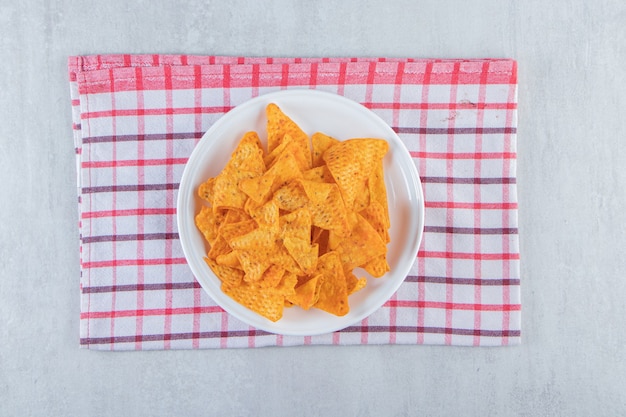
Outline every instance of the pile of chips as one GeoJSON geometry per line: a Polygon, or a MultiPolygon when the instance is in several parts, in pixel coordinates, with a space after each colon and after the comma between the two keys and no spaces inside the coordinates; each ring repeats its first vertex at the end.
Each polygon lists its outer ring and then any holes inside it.
{"type": "Polygon", "coordinates": [[[264,149],[257,133],[251,131],[244,135],[222,172],[198,186],[198,194],[205,203],[195,218],[196,224],[210,246],[205,261],[220,280],[222,291],[240,304],[275,322],[283,316],[283,308],[296,305],[306,310],[314,307],[341,317],[349,312],[348,296],[366,286],[366,277],[357,278],[353,271],[360,267],[374,277],[382,277],[389,269],[386,257],[390,226],[383,172],[383,158],[388,150],[388,143],[381,139],[351,139],[340,141],[322,133],[316,133],[310,137],[274,103],[266,106],[267,122],[267,153],[264,149]]]}

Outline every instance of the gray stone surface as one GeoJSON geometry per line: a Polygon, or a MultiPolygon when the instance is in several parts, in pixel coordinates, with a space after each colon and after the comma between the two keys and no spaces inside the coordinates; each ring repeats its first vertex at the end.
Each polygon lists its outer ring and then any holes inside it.
{"type": "Polygon", "coordinates": [[[0,262],[0,416],[61,415],[65,416],[134,415],[330,415],[389,416],[401,415],[588,416],[626,415],[626,195],[626,4],[623,0],[577,1],[446,1],[205,1],[0,1],[0,262]],[[66,61],[68,55],[118,52],[298,56],[512,57],[519,61],[518,183],[519,187],[523,306],[523,345],[510,348],[470,348],[415,346],[319,347],[120,353],[102,353],[78,350],[78,245],[74,161],[66,61]]]}

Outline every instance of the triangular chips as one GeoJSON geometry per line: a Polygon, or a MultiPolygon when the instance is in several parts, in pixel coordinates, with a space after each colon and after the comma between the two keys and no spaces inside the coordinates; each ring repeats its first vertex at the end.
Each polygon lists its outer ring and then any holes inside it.
{"type": "Polygon", "coordinates": [[[384,175],[384,157],[388,150],[388,143],[381,139],[350,139],[342,141],[320,132],[314,134],[311,138],[273,102],[266,107],[267,125],[267,153],[257,132],[248,132],[243,136],[221,172],[198,186],[197,195],[202,204],[195,218],[196,225],[208,244],[206,263],[220,280],[222,291],[234,300],[271,321],[277,321],[282,317],[284,308],[293,306],[307,310],[314,307],[337,316],[347,315],[350,310],[348,299],[349,295],[366,287],[368,278],[355,276],[353,269],[361,267],[372,277],[383,277],[390,269],[386,255],[390,224],[384,175]]]}

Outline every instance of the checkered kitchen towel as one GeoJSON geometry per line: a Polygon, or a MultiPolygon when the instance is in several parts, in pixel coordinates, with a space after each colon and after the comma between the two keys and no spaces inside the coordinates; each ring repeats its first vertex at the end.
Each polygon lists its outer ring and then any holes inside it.
{"type": "Polygon", "coordinates": [[[69,66],[78,180],[81,253],[81,295],[80,346],[93,349],[116,350],[216,348],[319,344],[441,344],[482,346],[520,343],[520,295],[516,184],[517,62],[504,59],[466,60],[437,60],[365,58],[249,58],[177,55],[101,55],[70,57],[69,66]],[[178,238],[175,217],[176,191],[187,159],[204,132],[224,113],[255,96],[287,88],[313,88],[343,95],[372,109],[399,134],[412,155],[423,183],[426,210],[424,236],[416,263],[396,294],[379,310],[356,325],[335,333],[311,337],[288,337],[271,334],[249,327],[223,311],[205,294],[187,266],[178,238]]]}

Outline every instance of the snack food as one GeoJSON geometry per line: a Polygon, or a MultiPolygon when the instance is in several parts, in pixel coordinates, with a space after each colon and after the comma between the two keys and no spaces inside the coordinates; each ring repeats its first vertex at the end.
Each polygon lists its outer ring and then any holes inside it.
{"type": "Polygon", "coordinates": [[[366,286],[367,278],[354,275],[354,269],[361,267],[376,278],[384,275],[389,269],[386,259],[389,223],[386,193],[383,175],[383,158],[388,150],[387,142],[381,139],[363,138],[340,141],[322,133],[315,133],[311,138],[273,102],[266,107],[268,150],[264,149],[257,132],[249,132],[244,135],[223,170],[215,177],[208,179],[197,188],[198,196],[205,201],[195,218],[196,225],[210,245],[205,261],[221,281],[222,291],[236,301],[272,321],[280,320],[284,306],[296,305],[306,310],[314,307],[342,317],[349,312],[348,296],[366,286]]]}

